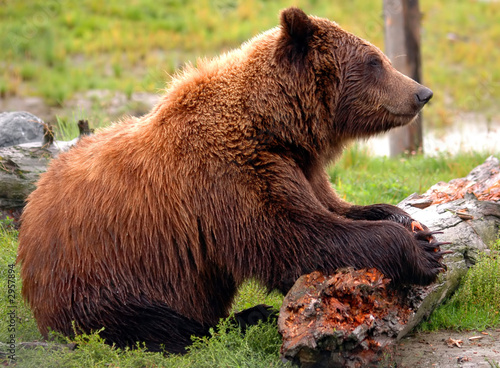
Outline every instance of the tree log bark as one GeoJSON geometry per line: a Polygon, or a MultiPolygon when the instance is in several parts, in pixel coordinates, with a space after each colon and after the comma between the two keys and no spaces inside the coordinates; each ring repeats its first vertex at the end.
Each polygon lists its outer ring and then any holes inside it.
{"type": "Polygon", "coordinates": [[[42,142],[25,143],[7,147],[0,147],[0,218],[5,218],[7,215],[17,221],[23,208],[27,197],[34,189],[40,175],[47,170],[49,162],[61,152],[66,151],[76,144],[82,136],[93,134],[94,130],[90,129],[88,120],[79,120],[77,123],[79,130],[79,137],[69,141],[55,141],[52,126],[42,122],[44,134],[42,142]]]}
{"type": "Polygon", "coordinates": [[[16,219],[19,215],[23,208],[27,197],[35,188],[35,183],[38,181],[40,174],[46,171],[49,163],[59,152],[69,149],[75,142],[72,141],[68,142],[55,142],[49,146],[45,146],[41,143],[29,143],[8,147],[0,148],[0,210],[2,217],[8,216],[16,219]]]}

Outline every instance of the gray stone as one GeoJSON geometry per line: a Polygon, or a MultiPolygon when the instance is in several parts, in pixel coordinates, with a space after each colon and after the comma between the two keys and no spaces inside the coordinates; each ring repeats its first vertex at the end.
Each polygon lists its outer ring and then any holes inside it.
{"type": "Polygon", "coordinates": [[[43,130],[44,123],[41,119],[30,113],[22,111],[16,111],[14,112],[4,112],[0,113],[0,147],[7,147],[23,143],[34,142],[43,142],[44,128],[43,130]]]}

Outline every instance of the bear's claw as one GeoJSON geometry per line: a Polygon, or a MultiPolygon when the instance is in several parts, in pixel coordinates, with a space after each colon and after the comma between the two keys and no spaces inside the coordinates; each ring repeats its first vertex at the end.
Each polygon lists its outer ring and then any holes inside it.
{"type": "Polygon", "coordinates": [[[423,251],[423,256],[425,260],[423,267],[427,269],[425,273],[424,279],[433,281],[437,278],[438,274],[446,272],[447,266],[442,261],[444,255],[452,253],[454,252],[450,250],[441,250],[441,246],[451,244],[451,242],[443,242],[437,241],[434,237],[434,235],[443,233],[440,231],[433,231],[428,230],[424,231],[418,231],[414,232],[414,237],[416,240],[418,245],[423,251]]]}

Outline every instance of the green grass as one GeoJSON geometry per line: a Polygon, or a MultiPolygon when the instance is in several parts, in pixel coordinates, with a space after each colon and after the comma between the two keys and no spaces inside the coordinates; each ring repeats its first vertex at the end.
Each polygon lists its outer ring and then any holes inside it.
{"type": "Polygon", "coordinates": [[[368,151],[356,145],[346,151],[338,163],[328,170],[332,183],[342,197],[347,201],[362,205],[374,203],[387,203],[396,204],[414,192],[423,193],[431,186],[439,181],[448,181],[454,178],[466,176],[473,167],[485,160],[488,154],[480,153],[471,153],[461,154],[453,157],[447,154],[442,154],[432,157],[418,156],[395,159],[384,157],[373,157],[369,155],[368,151]]]}
{"type": "Polygon", "coordinates": [[[165,356],[160,353],[149,353],[139,346],[137,349],[117,349],[105,344],[98,334],[76,336],[75,341],[79,347],[73,351],[66,349],[52,351],[48,352],[43,348],[23,350],[19,353],[18,363],[24,368],[51,368],[55,367],[76,368],[100,367],[104,368],[113,367],[127,368],[158,367],[173,367],[177,368],[190,367],[216,368],[221,367],[246,367],[250,368],[263,367],[291,367],[291,365],[283,363],[279,358],[279,349],[281,345],[281,338],[275,325],[269,323],[252,326],[244,335],[236,328],[229,324],[228,320],[224,320],[218,325],[217,332],[213,331],[210,338],[194,339],[194,343],[189,349],[189,353],[182,356],[177,355],[165,356]]]}
{"type": "MultiPolygon", "coordinates": [[[[118,367],[122,368],[161,367],[288,367],[278,358],[281,339],[275,323],[266,323],[251,327],[244,336],[226,320],[221,320],[217,329],[213,330],[210,338],[196,339],[185,356],[166,355],[148,352],[140,348],[132,350],[117,349],[104,344],[97,334],[78,336],[72,341],[78,343],[78,349],[71,351],[66,349],[50,350],[43,348],[17,350],[17,367],[118,367]]],[[[420,157],[394,159],[371,157],[356,147],[346,152],[336,167],[329,170],[339,194],[356,203],[388,202],[396,203],[412,192],[421,192],[440,180],[447,181],[452,178],[464,176],[473,168],[484,161],[485,155],[472,153],[456,156],[420,157]]],[[[500,240],[494,245],[490,256],[483,256],[474,268],[470,270],[461,288],[448,304],[437,310],[424,328],[481,328],[499,325],[498,305],[500,305],[500,240]]],[[[17,247],[17,234],[8,221],[0,225],[0,310],[2,314],[0,321],[0,342],[9,342],[9,318],[4,318],[9,311],[8,286],[9,265],[14,264],[17,247]]],[[[255,281],[249,280],[241,287],[233,305],[233,312],[263,303],[279,308],[283,297],[275,292],[269,294],[255,281]]],[[[16,312],[16,342],[41,340],[31,313],[21,300],[21,280],[16,266],[15,270],[16,312]]],[[[58,337],[57,341],[66,342],[64,338],[58,337]]]]}
{"type": "MultiPolygon", "coordinates": [[[[77,121],[82,119],[84,120],[88,120],[87,116],[90,116],[87,114],[73,114],[72,118],[67,118],[56,116],[56,123],[53,128],[54,128],[54,134],[56,140],[68,141],[73,139],[79,136],[80,134],[78,126],[77,121]]],[[[91,117],[92,125],[89,124],[91,128],[98,129],[108,125],[108,121],[104,119],[103,120],[97,119],[95,115],[90,115],[91,117]]]]}
{"type": "Polygon", "coordinates": [[[451,329],[480,330],[487,328],[500,326],[500,237],[490,248],[490,254],[481,254],[479,260],[474,267],[470,268],[457,292],[444,304],[439,307],[432,315],[429,321],[423,323],[420,327],[423,330],[451,329]]]}
{"type": "MultiPolygon", "coordinates": [[[[171,0],[159,3],[152,0],[138,0],[131,2],[86,0],[80,1],[2,0],[0,8],[0,57],[0,96],[13,95],[40,95],[53,105],[63,105],[75,92],[93,89],[104,89],[124,92],[145,91],[155,92],[164,88],[171,74],[187,61],[195,62],[197,57],[212,56],[238,46],[247,39],[278,24],[278,10],[296,4],[309,13],[335,20],[346,29],[372,42],[383,49],[382,1],[358,0],[343,2],[298,0],[254,1],[225,0],[171,0]]],[[[423,13],[422,26],[423,81],[435,91],[435,97],[426,111],[427,122],[433,124],[447,124],[457,111],[475,111],[492,118],[499,113],[498,100],[500,96],[500,49],[497,44],[500,37],[500,3],[493,2],[445,0],[441,1],[421,0],[420,6],[423,13]]]]}
{"type": "Polygon", "coordinates": [[[21,281],[17,267],[14,267],[17,249],[17,232],[13,229],[11,221],[0,221],[0,311],[1,315],[0,322],[0,342],[6,342],[10,340],[11,329],[13,324],[15,324],[15,331],[16,338],[20,341],[33,341],[41,338],[36,326],[36,323],[29,308],[21,301],[21,281]],[[9,314],[13,309],[15,305],[15,323],[11,319],[9,314]],[[12,294],[14,298],[8,298],[12,294]]]}

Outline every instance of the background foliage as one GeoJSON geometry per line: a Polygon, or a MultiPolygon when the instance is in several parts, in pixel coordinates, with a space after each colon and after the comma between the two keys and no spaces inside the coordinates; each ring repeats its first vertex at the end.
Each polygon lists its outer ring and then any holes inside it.
{"type": "MultiPolygon", "coordinates": [[[[308,13],[334,20],[346,29],[368,40],[383,49],[383,19],[382,0],[329,1],[325,0],[255,0],[251,1],[233,0],[136,0],[132,1],[66,0],[0,0],[0,97],[16,95],[42,95],[49,104],[62,105],[78,91],[98,89],[125,91],[129,97],[134,92],[156,92],[164,88],[171,75],[187,61],[196,62],[197,57],[212,56],[236,47],[253,36],[277,25],[279,10],[291,5],[301,6],[308,13]]],[[[497,102],[500,96],[500,21],[500,2],[491,1],[441,0],[421,0],[422,26],[423,80],[432,90],[439,91],[426,111],[427,122],[434,125],[449,124],[457,111],[478,111],[489,119],[500,112],[497,102]]]]}
{"type": "MultiPolygon", "coordinates": [[[[188,61],[195,63],[198,57],[210,57],[236,47],[257,34],[277,25],[279,10],[291,5],[301,6],[307,13],[336,20],[341,26],[383,48],[383,19],[382,0],[327,1],[323,0],[252,0],[158,0],[107,1],[89,0],[0,0],[0,98],[42,96],[48,104],[63,106],[79,92],[90,90],[123,91],[128,98],[135,92],[158,93],[165,88],[172,74],[188,61]]],[[[426,124],[446,127],[457,112],[472,112],[493,120],[500,112],[498,101],[500,97],[500,2],[472,0],[421,0],[423,82],[437,92],[426,110],[426,124]]],[[[38,349],[18,351],[18,367],[286,367],[279,359],[280,338],[274,323],[267,323],[253,327],[244,336],[224,319],[209,339],[196,339],[190,353],[181,357],[149,353],[141,349],[121,350],[106,346],[96,333],[75,338],[80,348],[75,351],[38,349]]],[[[379,202],[395,203],[414,192],[422,192],[436,182],[464,176],[475,166],[484,161],[486,155],[479,153],[393,159],[369,156],[367,152],[355,146],[344,154],[338,165],[329,169],[333,184],[345,199],[360,204],[379,202]]],[[[499,325],[498,310],[498,246],[469,273],[462,288],[451,301],[436,313],[424,328],[481,328],[499,325]]],[[[5,313],[9,310],[6,280],[8,265],[14,263],[17,247],[17,232],[5,221],[0,229],[0,342],[8,341],[5,313]]],[[[234,311],[265,302],[279,308],[282,296],[275,293],[268,295],[257,282],[251,280],[243,285],[233,307],[234,311]]],[[[21,282],[17,273],[16,285],[17,295],[16,338],[18,342],[41,339],[31,313],[21,300],[21,282]]],[[[64,131],[76,128],[69,121],[75,112],[71,110],[69,119],[57,119],[64,136],[75,135],[64,131]]],[[[98,95],[93,102],[99,109],[100,99],[98,95]]]]}

